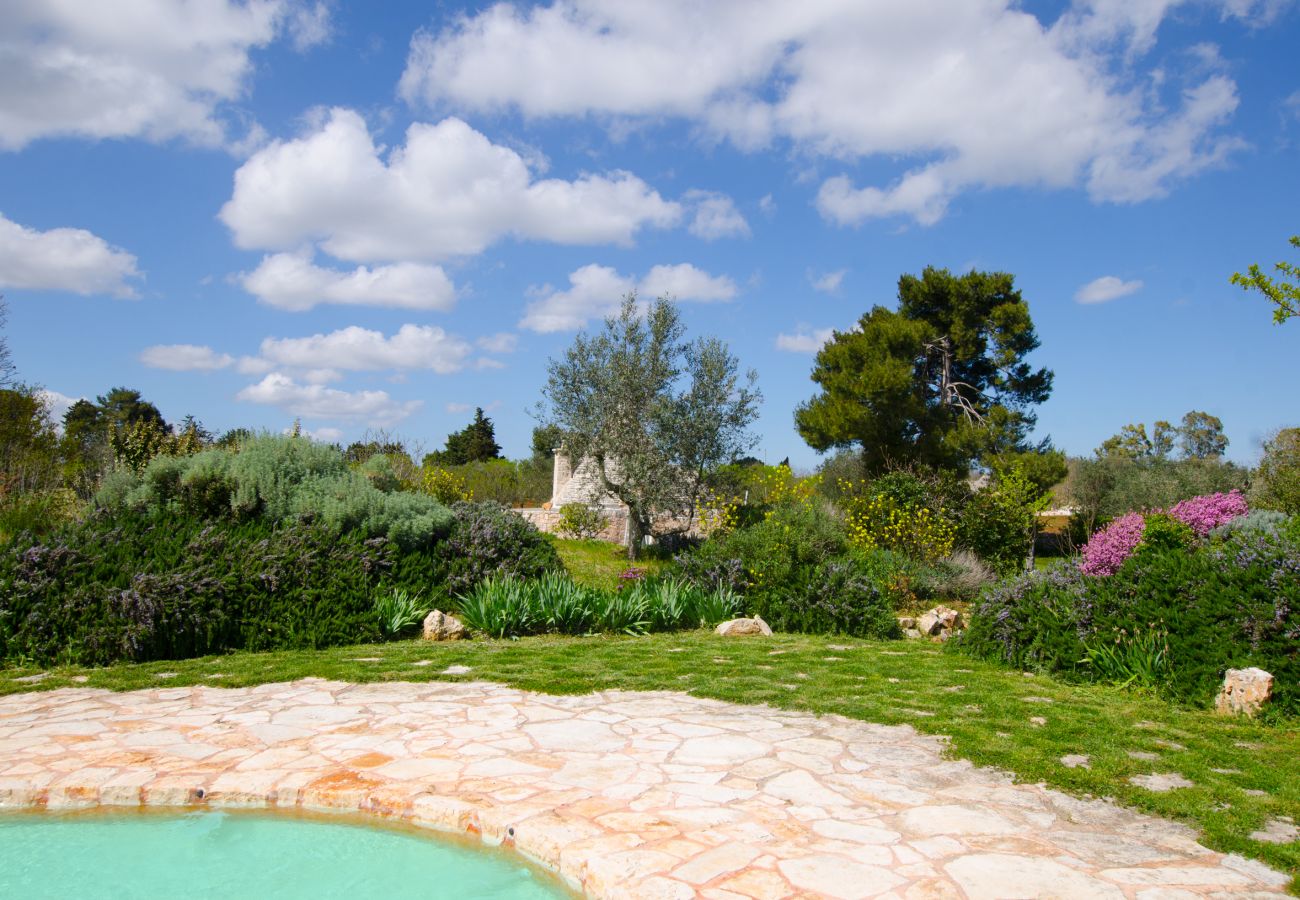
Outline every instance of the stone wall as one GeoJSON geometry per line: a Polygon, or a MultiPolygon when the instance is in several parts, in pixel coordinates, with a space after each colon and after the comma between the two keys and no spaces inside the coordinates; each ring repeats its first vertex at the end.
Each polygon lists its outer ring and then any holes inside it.
{"type": "MultiPolygon", "coordinates": [[[[626,546],[627,538],[627,509],[602,509],[601,513],[608,519],[605,527],[595,538],[597,539],[626,546]]],[[[542,533],[557,533],[561,515],[559,508],[520,508],[513,510],[530,522],[542,533]]]]}
{"type": "MultiPolygon", "coordinates": [[[[563,505],[580,503],[597,509],[608,522],[596,539],[626,546],[628,538],[628,512],[626,506],[616,497],[604,491],[596,464],[591,458],[584,458],[575,469],[567,453],[561,448],[554,453],[553,492],[550,502],[539,508],[522,508],[514,510],[544,533],[557,533],[563,505]]],[[[656,521],[657,528],[671,530],[674,520],[661,518],[656,521]]],[[[698,523],[693,523],[689,533],[698,534],[698,523]]]]}
{"type": "Polygon", "coordinates": [[[568,503],[580,503],[598,508],[605,512],[625,509],[620,500],[604,491],[597,466],[594,460],[585,457],[574,470],[566,451],[557,450],[554,457],[553,492],[550,507],[557,510],[568,503]]]}

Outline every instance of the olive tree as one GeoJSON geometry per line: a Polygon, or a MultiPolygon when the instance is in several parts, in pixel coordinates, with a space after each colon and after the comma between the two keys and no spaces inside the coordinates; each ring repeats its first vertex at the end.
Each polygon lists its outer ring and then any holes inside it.
{"type": "Polygon", "coordinates": [[[643,308],[632,293],[624,298],[618,315],[607,319],[596,333],[580,333],[560,360],[551,360],[538,416],[545,425],[557,427],[573,460],[588,460],[605,490],[625,504],[629,513],[628,557],[635,560],[646,536],[653,534],[656,519],[671,520],[668,531],[682,531],[690,526],[708,471],[741,455],[756,443],[749,431],[761,399],[754,372],[743,373],[724,342],[712,337],[685,341],[685,329],[675,305],[663,297],[643,308]]]}

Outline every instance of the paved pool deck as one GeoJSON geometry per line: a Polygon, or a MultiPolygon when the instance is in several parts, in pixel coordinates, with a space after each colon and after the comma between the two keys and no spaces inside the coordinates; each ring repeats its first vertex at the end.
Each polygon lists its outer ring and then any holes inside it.
{"type": "Polygon", "coordinates": [[[0,808],[180,806],[293,808],[360,812],[512,846],[593,898],[1010,898],[1049,897],[1171,900],[1282,897],[1288,878],[1258,863],[1205,849],[1188,828],[1099,801],[1085,801],[943,756],[944,742],[909,728],[708,700],[682,694],[609,692],[560,698],[479,682],[353,684],[307,679],[252,688],[183,687],[121,693],[72,688],[0,697],[0,808]]]}

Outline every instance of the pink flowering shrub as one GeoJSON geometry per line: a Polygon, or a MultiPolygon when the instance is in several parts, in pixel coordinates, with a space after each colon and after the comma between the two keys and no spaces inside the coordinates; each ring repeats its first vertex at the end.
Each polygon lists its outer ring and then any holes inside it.
{"type": "MultiPolygon", "coordinates": [[[[1082,549],[1081,571],[1088,575],[1112,575],[1142,545],[1147,522],[1143,513],[1132,512],[1116,519],[1095,534],[1082,549]]],[[[1214,528],[1245,515],[1249,512],[1247,501],[1238,489],[1229,492],[1197,496],[1176,504],[1168,513],[1169,517],[1188,526],[1197,537],[1206,538],[1214,528]]]]}
{"type": "Polygon", "coordinates": [[[1233,490],[1227,493],[1217,493],[1195,497],[1176,504],[1169,512],[1172,517],[1187,524],[1200,537],[1204,538],[1215,528],[1249,513],[1247,502],[1239,490],[1233,490]]]}
{"type": "Polygon", "coordinates": [[[1094,534],[1081,551],[1082,557],[1080,569],[1086,575],[1110,575],[1115,573],[1126,559],[1134,552],[1141,542],[1145,524],[1144,516],[1140,513],[1132,512],[1118,518],[1094,534]]]}

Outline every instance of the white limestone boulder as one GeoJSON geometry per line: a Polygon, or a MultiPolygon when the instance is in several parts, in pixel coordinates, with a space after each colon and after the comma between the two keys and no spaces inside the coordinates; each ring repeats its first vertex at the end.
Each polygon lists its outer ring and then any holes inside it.
{"type": "Polygon", "coordinates": [[[423,639],[435,641],[458,640],[466,637],[466,629],[463,623],[453,615],[435,610],[428,614],[423,623],[423,639]]]}
{"type": "Polygon", "coordinates": [[[1216,710],[1223,714],[1238,714],[1253,717],[1271,700],[1274,678],[1272,674],[1258,668],[1252,667],[1244,669],[1230,669],[1226,671],[1223,685],[1215,703],[1216,710]]]}
{"type": "Polygon", "coordinates": [[[752,618],[740,618],[729,620],[718,625],[715,630],[716,634],[722,636],[743,636],[752,635],[769,636],[773,634],[772,630],[762,618],[756,616],[752,618]]]}

